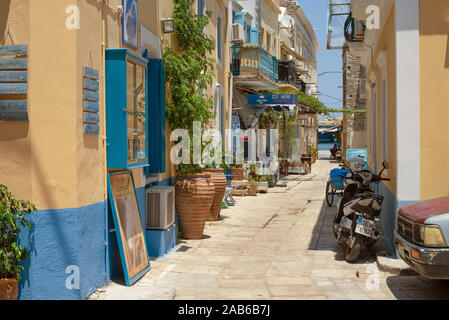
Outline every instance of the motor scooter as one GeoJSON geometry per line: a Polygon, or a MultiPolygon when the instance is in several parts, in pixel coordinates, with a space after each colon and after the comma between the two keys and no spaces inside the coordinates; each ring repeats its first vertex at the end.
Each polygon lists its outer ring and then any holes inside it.
{"type": "Polygon", "coordinates": [[[377,183],[390,180],[381,176],[385,169],[389,168],[388,162],[384,161],[382,171],[378,174],[374,174],[365,169],[354,172],[353,166],[346,160],[344,160],[343,166],[350,171],[345,179],[345,188],[343,196],[337,205],[337,211],[334,218],[333,225],[333,232],[339,244],[345,246],[345,260],[348,262],[353,262],[357,260],[362,249],[372,246],[380,238],[381,234],[379,223],[379,217],[383,200],[383,196],[376,194],[370,187],[370,183],[377,183]]]}

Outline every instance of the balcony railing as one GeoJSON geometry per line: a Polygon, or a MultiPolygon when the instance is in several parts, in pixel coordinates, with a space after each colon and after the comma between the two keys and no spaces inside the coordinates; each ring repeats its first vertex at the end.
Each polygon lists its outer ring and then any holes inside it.
{"type": "Polygon", "coordinates": [[[271,81],[278,82],[278,59],[270,54],[260,46],[247,46],[231,46],[232,54],[232,71],[235,76],[243,75],[252,76],[264,76],[271,80],[271,81]]]}
{"type": "Polygon", "coordinates": [[[291,85],[297,88],[301,91],[305,92],[306,91],[306,87],[305,83],[298,77],[300,76],[296,69],[295,64],[293,61],[284,60],[280,60],[278,63],[278,68],[279,80],[278,78],[279,83],[291,85]]]}

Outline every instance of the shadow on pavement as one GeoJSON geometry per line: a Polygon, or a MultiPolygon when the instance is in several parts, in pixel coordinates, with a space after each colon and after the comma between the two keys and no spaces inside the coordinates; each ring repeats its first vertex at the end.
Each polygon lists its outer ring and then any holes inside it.
{"type": "MultiPolygon", "coordinates": [[[[309,244],[309,250],[324,250],[331,251],[335,253],[334,257],[336,261],[345,261],[345,250],[343,246],[338,245],[332,230],[333,219],[337,209],[335,203],[332,207],[328,207],[325,199],[322,204],[319,216],[315,225],[312,238],[309,244]]],[[[365,264],[372,263],[375,259],[375,254],[373,250],[367,249],[363,249],[358,260],[355,262],[350,264],[365,264]]]]}
{"type": "Polygon", "coordinates": [[[449,300],[449,280],[433,280],[425,278],[421,276],[392,276],[387,278],[386,282],[392,294],[399,300],[449,300]]]}

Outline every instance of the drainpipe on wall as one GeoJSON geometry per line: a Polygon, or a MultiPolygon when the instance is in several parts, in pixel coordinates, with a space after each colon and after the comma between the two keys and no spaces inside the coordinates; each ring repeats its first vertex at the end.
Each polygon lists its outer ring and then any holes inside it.
{"type": "MultiPolygon", "coordinates": [[[[104,186],[104,198],[106,202],[108,198],[107,193],[107,155],[106,151],[107,147],[106,132],[106,96],[105,92],[106,88],[105,79],[105,53],[106,45],[105,41],[106,37],[106,23],[104,10],[106,5],[105,0],[102,0],[101,5],[102,32],[101,48],[102,54],[102,68],[101,72],[102,94],[101,102],[102,112],[102,123],[103,130],[102,138],[103,154],[103,158],[104,186]]],[[[108,240],[107,242],[109,232],[108,227],[108,207],[109,206],[105,205],[105,252],[105,282],[109,283],[107,278],[108,258],[107,250],[108,240]]]]}

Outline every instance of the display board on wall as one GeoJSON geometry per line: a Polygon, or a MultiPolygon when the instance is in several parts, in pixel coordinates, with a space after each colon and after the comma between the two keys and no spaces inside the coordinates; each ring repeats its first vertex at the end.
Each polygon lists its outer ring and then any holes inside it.
{"type": "Polygon", "coordinates": [[[122,25],[123,43],[135,49],[139,48],[138,47],[138,0],[123,0],[123,12],[122,25]]]}
{"type": "Polygon", "coordinates": [[[0,45],[0,121],[28,121],[28,67],[28,45],[10,45],[6,46],[0,45]]]}
{"type": "Polygon", "coordinates": [[[132,285],[149,271],[150,267],[149,257],[143,232],[135,191],[134,183],[131,170],[119,172],[109,173],[108,178],[108,191],[116,233],[126,284],[128,286],[132,285]]]}
{"type": "Polygon", "coordinates": [[[83,70],[83,112],[84,134],[99,135],[100,126],[99,125],[100,120],[99,113],[99,70],[91,68],[86,66],[83,70]]]}

